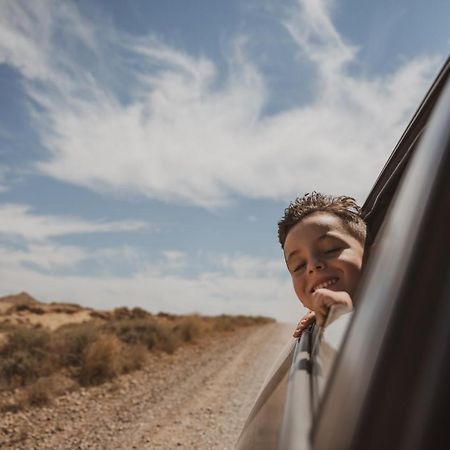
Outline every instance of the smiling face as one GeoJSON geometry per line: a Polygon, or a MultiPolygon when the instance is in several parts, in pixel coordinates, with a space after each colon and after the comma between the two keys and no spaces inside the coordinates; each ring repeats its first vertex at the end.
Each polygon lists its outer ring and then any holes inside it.
{"type": "Polygon", "coordinates": [[[319,288],[324,288],[336,291],[345,291],[352,297],[356,288],[360,275],[363,253],[363,245],[354,237],[346,231],[340,218],[332,214],[319,212],[307,216],[294,226],[287,235],[284,245],[284,252],[287,266],[292,278],[295,292],[305,307],[312,308],[312,293],[319,288]]]}

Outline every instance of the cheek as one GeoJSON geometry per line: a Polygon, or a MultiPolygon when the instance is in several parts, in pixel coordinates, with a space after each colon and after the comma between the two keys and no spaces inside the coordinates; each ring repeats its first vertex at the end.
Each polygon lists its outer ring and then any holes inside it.
{"type": "Polygon", "coordinates": [[[311,309],[311,303],[309,300],[307,295],[305,295],[304,281],[300,278],[293,278],[292,280],[295,293],[302,304],[306,307],[311,309]]]}
{"type": "Polygon", "coordinates": [[[344,271],[346,280],[348,285],[349,293],[352,294],[358,282],[360,277],[361,265],[358,260],[347,260],[342,263],[342,267],[344,271]]]}

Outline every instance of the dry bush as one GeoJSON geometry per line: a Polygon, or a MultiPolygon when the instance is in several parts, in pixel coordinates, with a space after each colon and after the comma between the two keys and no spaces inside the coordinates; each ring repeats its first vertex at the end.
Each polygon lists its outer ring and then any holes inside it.
{"type": "Polygon", "coordinates": [[[121,320],[107,324],[105,329],[115,334],[124,342],[128,344],[140,344],[145,346],[150,350],[161,350],[171,354],[176,348],[178,343],[177,336],[173,333],[171,328],[167,324],[160,323],[152,318],[146,319],[135,319],[121,320]]]}
{"type": "Polygon", "coordinates": [[[136,345],[124,345],[124,348],[122,349],[121,362],[121,368],[123,373],[128,373],[140,369],[144,366],[147,361],[148,357],[148,352],[147,348],[143,345],[138,344],[136,345]]]}
{"type": "Polygon", "coordinates": [[[82,359],[82,364],[80,368],[79,377],[80,383],[84,385],[97,385],[113,378],[122,372],[122,368],[121,364],[122,360],[122,348],[121,343],[117,337],[111,334],[100,335],[98,339],[87,347],[82,359]]]}
{"type": "Polygon", "coordinates": [[[68,314],[74,314],[80,311],[79,310],[72,307],[56,306],[54,306],[51,308],[51,312],[55,313],[68,314]]]}
{"type": "Polygon", "coordinates": [[[275,320],[271,318],[260,316],[249,316],[239,315],[235,316],[229,315],[220,315],[222,316],[213,317],[212,320],[213,324],[213,328],[219,331],[233,331],[239,328],[258,325],[262,325],[275,322],[275,320]]]}
{"type": "Polygon", "coordinates": [[[256,316],[251,318],[256,325],[261,325],[271,323],[273,323],[277,321],[273,318],[261,316],[256,316]]]}
{"type": "Polygon", "coordinates": [[[169,321],[174,321],[178,319],[179,317],[179,316],[172,314],[163,312],[159,312],[157,315],[158,318],[166,319],[169,321]]]}
{"type": "Polygon", "coordinates": [[[142,308],[138,307],[133,307],[135,308],[130,309],[126,307],[118,307],[113,310],[112,314],[112,318],[115,320],[141,319],[143,319],[151,317],[151,314],[142,308]]]}
{"type": "Polygon", "coordinates": [[[130,319],[132,318],[132,314],[130,310],[126,307],[117,307],[119,308],[115,308],[112,312],[112,319],[115,320],[123,320],[130,319]]]}
{"type": "Polygon", "coordinates": [[[55,331],[53,335],[53,348],[61,365],[66,367],[69,366],[74,366],[76,367],[81,365],[83,355],[88,346],[95,341],[96,341],[99,336],[99,328],[94,322],[87,322],[79,324],[68,324],[55,331]]]}
{"type": "Polygon", "coordinates": [[[234,331],[236,327],[232,317],[231,317],[227,315],[223,315],[216,317],[214,321],[214,329],[218,331],[234,331]]]}
{"type": "Polygon", "coordinates": [[[131,314],[132,318],[138,319],[141,318],[146,318],[151,316],[151,314],[149,312],[142,308],[138,307],[134,307],[131,311],[131,314]]]}
{"type": "Polygon", "coordinates": [[[51,312],[60,313],[73,314],[83,309],[80,305],[73,303],[68,303],[52,302],[49,304],[51,312]]]}
{"type": "Polygon", "coordinates": [[[0,376],[7,385],[14,386],[23,386],[34,380],[40,376],[49,374],[54,368],[55,363],[51,349],[51,342],[50,333],[43,329],[37,329],[18,326],[8,333],[7,342],[0,348],[0,376]]]}
{"type": "Polygon", "coordinates": [[[173,329],[174,333],[178,336],[181,341],[186,342],[192,342],[198,337],[206,332],[207,328],[203,320],[198,316],[194,315],[184,317],[175,325],[173,329]]]}
{"type": "Polygon", "coordinates": [[[89,314],[90,316],[95,319],[96,318],[104,320],[111,320],[112,316],[112,314],[108,311],[103,311],[93,310],[89,312],[89,314]]]}
{"type": "Polygon", "coordinates": [[[40,315],[45,314],[46,310],[42,307],[37,305],[32,304],[20,303],[15,305],[7,311],[9,313],[25,311],[36,314],[40,315]]]}
{"type": "Polygon", "coordinates": [[[58,307],[58,306],[75,309],[83,309],[81,308],[83,307],[76,303],[64,302],[50,302],[49,305],[58,307]]]}
{"type": "Polygon", "coordinates": [[[23,396],[20,402],[23,406],[44,406],[50,404],[55,394],[55,388],[54,383],[52,377],[44,377],[39,379],[33,383],[27,386],[23,394],[23,396]]]}
{"type": "Polygon", "coordinates": [[[1,322],[0,323],[0,332],[4,333],[8,333],[14,331],[12,330],[16,329],[16,325],[12,323],[10,319],[8,318],[1,322]]]}
{"type": "Polygon", "coordinates": [[[39,407],[49,405],[55,397],[74,390],[78,385],[73,379],[69,377],[63,372],[58,372],[51,375],[38,378],[36,381],[32,382],[17,392],[14,397],[7,397],[0,401],[0,412],[11,412],[15,413],[29,407],[39,407]]]}

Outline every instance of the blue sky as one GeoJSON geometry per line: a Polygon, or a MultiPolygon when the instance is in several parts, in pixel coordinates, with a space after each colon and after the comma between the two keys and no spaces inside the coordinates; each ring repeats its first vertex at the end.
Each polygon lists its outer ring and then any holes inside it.
{"type": "Polygon", "coordinates": [[[75,302],[104,309],[119,306],[142,306],[154,312],[218,314],[225,313],[262,314],[293,321],[303,312],[293,293],[276,238],[276,224],[290,200],[310,190],[353,195],[362,203],[391,151],[448,54],[450,43],[450,5],[445,1],[381,1],[377,2],[305,0],[293,1],[170,1],[118,0],[38,1],[0,0],[0,296],[25,290],[39,299],[75,302]]]}

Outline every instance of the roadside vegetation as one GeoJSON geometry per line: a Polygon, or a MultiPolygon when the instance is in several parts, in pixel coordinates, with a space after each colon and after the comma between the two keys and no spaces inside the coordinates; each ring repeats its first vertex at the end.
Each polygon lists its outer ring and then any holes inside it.
{"type": "Polygon", "coordinates": [[[110,312],[94,312],[90,315],[94,318],[88,322],[64,325],[53,331],[37,326],[4,323],[0,323],[0,333],[3,337],[0,346],[0,410],[5,411],[16,411],[29,406],[41,406],[51,403],[53,398],[71,390],[100,384],[113,379],[121,374],[128,373],[141,368],[145,365],[150,352],[159,352],[172,353],[181,345],[195,342],[205,336],[234,331],[239,328],[269,323],[274,320],[263,317],[235,316],[224,315],[216,317],[208,317],[196,315],[180,316],[162,313],[155,316],[140,308],[118,308],[110,312]],[[15,393],[15,401],[11,401],[11,392],[15,393]]]}

